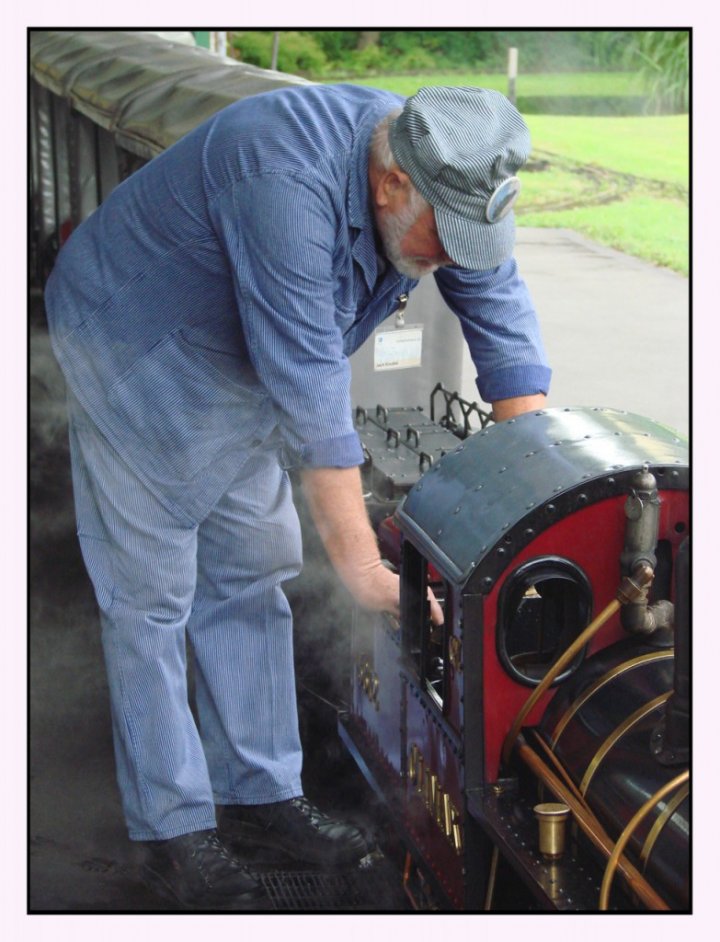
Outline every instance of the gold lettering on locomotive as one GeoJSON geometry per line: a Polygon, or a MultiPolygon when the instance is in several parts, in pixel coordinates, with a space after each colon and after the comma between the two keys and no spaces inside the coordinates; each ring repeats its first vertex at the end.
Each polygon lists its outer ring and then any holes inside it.
{"type": "Polygon", "coordinates": [[[379,710],[379,677],[372,669],[368,658],[364,657],[358,664],[358,684],[371,703],[375,705],[376,710],[379,710]]]}
{"type": "Polygon", "coordinates": [[[413,743],[409,749],[408,770],[408,777],[416,792],[421,796],[427,810],[442,833],[456,852],[460,854],[463,848],[462,829],[459,813],[450,796],[443,788],[436,773],[427,766],[417,744],[413,743]]]}

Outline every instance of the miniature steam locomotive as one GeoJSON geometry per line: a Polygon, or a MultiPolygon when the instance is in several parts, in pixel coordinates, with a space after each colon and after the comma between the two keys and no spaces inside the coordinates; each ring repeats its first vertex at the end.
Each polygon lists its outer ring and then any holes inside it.
{"type": "Polygon", "coordinates": [[[447,411],[438,423],[418,409],[358,409],[357,426],[365,447],[367,497],[385,559],[401,573],[401,619],[355,611],[352,632],[352,705],[338,720],[341,738],[384,803],[407,851],[403,884],[415,908],[476,911],[515,905],[494,897],[499,877],[526,893],[532,907],[551,910],[687,910],[689,857],[688,472],[686,444],[667,428],[635,415],[604,408],[547,409],[494,425],[477,409],[483,427],[470,435],[468,405],[442,390],[447,411]],[[444,607],[444,625],[433,625],[429,615],[428,587],[444,607]]]}

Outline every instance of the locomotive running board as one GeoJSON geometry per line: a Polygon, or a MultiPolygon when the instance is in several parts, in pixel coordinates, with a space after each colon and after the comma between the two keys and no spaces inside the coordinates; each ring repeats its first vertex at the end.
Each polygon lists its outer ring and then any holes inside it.
{"type": "Polygon", "coordinates": [[[538,837],[537,828],[532,808],[518,796],[513,788],[505,788],[497,795],[490,786],[484,789],[470,790],[467,796],[467,812],[480,826],[495,847],[499,848],[504,859],[521,879],[541,908],[549,911],[586,912],[597,911],[600,892],[598,874],[587,872],[587,857],[583,866],[568,850],[560,862],[545,861],[536,850],[538,837]]]}

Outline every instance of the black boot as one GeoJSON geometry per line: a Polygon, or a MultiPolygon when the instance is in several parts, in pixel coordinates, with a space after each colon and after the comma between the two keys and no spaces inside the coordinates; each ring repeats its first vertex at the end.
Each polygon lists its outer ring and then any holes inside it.
{"type": "Polygon", "coordinates": [[[204,830],[161,841],[145,842],[148,852],[142,871],[146,885],[163,897],[173,899],[181,903],[205,906],[231,903],[248,904],[262,899],[266,896],[263,884],[245,868],[220,841],[215,830],[204,830]]]}
{"type": "Polygon", "coordinates": [[[326,817],[303,796],[286,801],[261,805],[226,805],[218,809],[219,832],[228,843],[248,847],[252,846],[283,850],[296,860],[328,866],[354,863],[367,854],[369,848],[357,827],[326,817]]]}

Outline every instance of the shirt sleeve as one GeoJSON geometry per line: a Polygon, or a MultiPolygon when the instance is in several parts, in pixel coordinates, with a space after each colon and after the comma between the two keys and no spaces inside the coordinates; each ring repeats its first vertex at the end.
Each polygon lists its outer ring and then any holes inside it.
{"type": "Polygon", "coordinates": [[[526,285],[519,275],[515,260],[511,259],[494,269],[480,273],[458,268],[441,268],[434,274],[439,289],[447,304],[458,317],[477,372],[476,384],[483,401],[490,403],[512,397],[548,392],[551,374],[542,342],[537,315],[526,285]]]}
{"type": "Polygon", "coordinates": [[[254,368],[276,406],[291,465],[311,467],[349,467],[363,463],[363,450],[353,424],[350,397],[350,365],[343,351],[342,336],[334,302],[333,254],[339,225],[332,199],[321,183],[306,174],[269,174],[245,178],[215,202],[213,209],[214,221],[228,253],[242,325],[254,368]]]}

